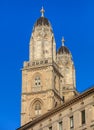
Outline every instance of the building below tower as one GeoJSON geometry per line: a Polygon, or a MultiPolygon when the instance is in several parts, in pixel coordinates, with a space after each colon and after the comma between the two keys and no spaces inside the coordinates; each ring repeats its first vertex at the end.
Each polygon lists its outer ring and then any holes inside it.
{"type": "Polygon", "coordinates": [[[50,111],[37,118],[32,121],[31,121],[17,129],[18,130],[94,130],[94,87],[84,92],[78,96],[75,96],[74,98],[67,102],[54,108],[50,111]]]}

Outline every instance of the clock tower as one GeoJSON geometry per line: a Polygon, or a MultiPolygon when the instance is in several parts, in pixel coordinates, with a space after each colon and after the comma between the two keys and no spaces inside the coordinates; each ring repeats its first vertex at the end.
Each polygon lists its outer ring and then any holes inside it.
{"type": "MultiPolygon", "coordinates": [[[[31,37],[30,42],[30,43],[29,62],[24,62],[24,66],[22,70],[22,102],[21,119],[21,123],[22,125],[42,114],[48,112],[52,108],[55,106],[55,102],[61,103],[60,102],[60,98],[57,93],[57,92],[54,91],[54,70],[57,66],[54,65],[56,60],[56,46],[53,31],[51,26],[50,23],[47,18],[44,17],[44,11],[43,7],[41,11],[42,15],[35,23],[31,37]]],[[[59,76],[58,77],[59,79],[59,76]]]]}

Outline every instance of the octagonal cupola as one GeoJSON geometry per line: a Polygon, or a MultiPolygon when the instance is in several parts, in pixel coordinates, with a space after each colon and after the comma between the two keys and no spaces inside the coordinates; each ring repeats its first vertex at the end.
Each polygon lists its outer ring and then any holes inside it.
{"type": "Polygon", "coordinates": [[[64,36],[62,39],[62,46],[58,49],[57,54],[61,55],[66,54],[71,54],[68,48],[64,45],[65,41],[64,36]]]}
{"type": "Polygon", "coordinates": [[[62,41],[62,46],[58,49],[57,54],[57,62],[62,63],[60,64],[64,64],[70,61],[71,61],[72,57],[70,50],[64,45],[65,41],[63,36],[62,41]]]}
{"type": "Polygon", "coordinates": [[[55,40],[51,25],[48,19],[44,16],[44,12],[45,12],[44,8],[42,6],[41,13],[41,17],[37,19],[34,25],[32,35],[30,41],[30,55],[29,59],[30,61],[34,61],[44,59],[44,60],[47,59],[51,59],[49,60],[53,59],[55,62],[56,56],[56,49],[55,40]]]}

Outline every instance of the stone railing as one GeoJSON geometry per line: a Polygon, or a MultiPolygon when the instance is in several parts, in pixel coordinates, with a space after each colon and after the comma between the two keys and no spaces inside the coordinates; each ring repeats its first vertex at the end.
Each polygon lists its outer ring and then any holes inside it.
{"type": "Polygon", "coordinates": [[[50,57],[49,59],[37,60],[36,60],[32,62],[33,61],[28,62],[24,62],[24,66],[25,68],[28,67],[41,66],[41,65],[52,64],[52,59],[50,57]]]}
{"type": "Polygon", "coordinates": [[[48,59],[38,60],[26,62],[25,60],[24,64],[24,68],[27,69],[28,69],[28,67],[32,68],[35,67],[39,67],[47,65],[53,65],[60,74],[60,69],[58,65],[53,61],[52,62],[52,58],[50,58],[48,59]]]}

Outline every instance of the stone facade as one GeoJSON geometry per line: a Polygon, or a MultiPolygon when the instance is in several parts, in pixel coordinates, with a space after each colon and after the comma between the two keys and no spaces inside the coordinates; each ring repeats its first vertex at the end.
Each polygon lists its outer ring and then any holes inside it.
{"type": "Polygon", "coordinates": [[[94,87],[90,89],[68,101],[62,105],[60,105],[48,112],[43,115],[28,123],[19,128],[18,130],[94,130],[94,87]],[[82,115],[83,111],[84,113],[82,117],[82,115]]]}
{"type": "Polygon", "coordinates": [[[86,92],[81,95],[76,90],[76,88],[75,69],[71,53],[68,48],[64,45],[64,37],[62,40],[62,45],[56,53],[56,45],[54,36],[52,28],[48,19],[44,17],[44,11],[42,8],[42,15],[36,22],[34,26],[30,41],[30,44],[29,61],[25,62],[24,63],[22,71],[22,90],[21,111],[21,125],[22,127],[18,129],[21,130],[71,130],[83,130],[87,129],[90,130],[94,130],[94,126],[92,127],[91,128],[92,123],[94,120],[94,93],[89,93],[91,94],[85,96],[81,96],[84,95],[89,92],[86,92]],[[85,123],[83,124],[82,125],[81,118],[85,118],[85,123]],[[85,116],[86,117],[81,117],[82,112],[83,110],[83,116],[85,116]],[[92,113],[93,117],[89,115],[92,113]]]}

